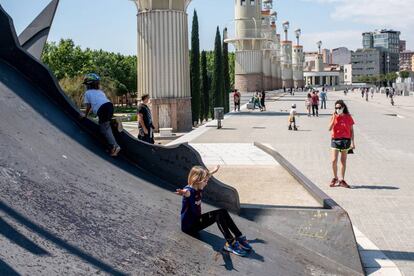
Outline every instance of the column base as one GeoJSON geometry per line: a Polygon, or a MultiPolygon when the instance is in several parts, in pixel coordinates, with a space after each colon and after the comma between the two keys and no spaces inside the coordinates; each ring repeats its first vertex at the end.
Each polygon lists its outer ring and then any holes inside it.
{"type": "Polygon", "coordinates": [[[235,89],[237,89],[241,92],[252,92],[261,91],[263,88],[263,75],[261,74],[246,74],[240,75],[242,74],[236,74],[235,77],[235,89]]]}
{"type": "Polygon", "coordinates": [[[267,91],[272,90],[273,90],[272,79],[272,77],[270,76],[264,76],[263,79],[263,89],[267,91]]]}
{"type": "Polygon", "coordinates": [[[286,80],[282,80],[282,87],[289,88],[293,88],[293,81],[292,79],[288,79],[286,80]]]}
{"type": "Polygon", "coordinates": [[[294,87],[301,88],[305,86],[305,84],[304,80],[294,80],[294,87]]]}
{"type": "Polygon", "coordinates": [[[191,98],[178,98],[174,99],[167,98],[163,99],[151,99],[151,109],[154,127],[158,133],[159,128],[172,128],[174,132],[184,132],[193,130],[192,129],[191,98]]]}

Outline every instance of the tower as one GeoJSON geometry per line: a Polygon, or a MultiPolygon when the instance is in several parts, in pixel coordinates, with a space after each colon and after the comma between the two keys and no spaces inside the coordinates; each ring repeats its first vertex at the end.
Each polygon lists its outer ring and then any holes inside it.
{"type": "Polygon", "coordinates": [[[273,5],[273,0],[263,0],[262,21],[262,34],[265,39],[267,39],[263,42],[262,59],[263,85],[263,90],[273,90],[272,75],[272,57],[274,46],[272,39],[272,27],[271,23],[275,20],[271,19],[275,16],[275,13],[271,12],[273,5]]]}
{"type": "Polygon", "coordinates": [[[299,39],[301,34],[301,30],[297,29],[296,31],[295,29],[296,41],[296,45],[293,46],[292,60],[293,78],[293,83],[294,87],[304,87],[304,82],[303,63],[303,56],[304,58],[303,50],[303,46],[300,45],[300,43],[299,39]]]}
{"type": "Polygon", "coordinates": [[[288,35],[289,23],[290,22],[286,21],[283,24],[284,34],[285,32],[285,38],[281,43],[281,66],[282,82],[282,86],[286,88],[292,88],[293,86],[293,81],[292,60],[292,41],[288,41],[288,35]]]}
{"type": "Polygon", "coordinates": [[[225,42],[234,44],[236,50],[235,83],[235,88],[242,92],[255,91],[263,90],[263,73],[262,62],[263,58],[262,51],[262,47],[263,43],[266,39],[262,37],[261,26],[262,28],[261,0],[235,0],[235,22],[236,26],[235,31],[235,37],[225,40],[225,42]]]}
{"type": "Polygon", "coordinates": [[[323,57],[321,51],[322,41],[318,41],[317,44],[318,48],[318,52],[317,57],[315,63],[315,71],[320,72],[324,70],[323,61],[323,57]]]}
{"type": "Polygon", "coordinates": [[[156,129],[163,128],[171,128],[175,131],[187,131],[192,129],[189,60],[188,31],[188,17],[186,11],[191,0],[134,0],[138,9],[138,91],[138,95],[149,94],[151,98],[151,107],[154,125],[156,129]]]}

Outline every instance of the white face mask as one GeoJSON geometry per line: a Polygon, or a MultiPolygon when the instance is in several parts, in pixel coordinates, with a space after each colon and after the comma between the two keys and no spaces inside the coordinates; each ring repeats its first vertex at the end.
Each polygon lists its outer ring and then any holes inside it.
{"type": "Polygon", "coordinates": [[[336,109],[336,113],[339,115],[343,114],[343,108],[339,109],[336,109]]]}

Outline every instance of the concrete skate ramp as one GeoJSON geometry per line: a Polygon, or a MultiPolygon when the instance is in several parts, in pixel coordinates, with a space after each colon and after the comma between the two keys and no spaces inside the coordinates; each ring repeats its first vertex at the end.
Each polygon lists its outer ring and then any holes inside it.
{"type": "MultiPolygon", "coordinates": [[[[1,58],[6,62],[10,64],[32,83],[32,85],[38,87],[40,92],[60,107],[74,123],[78,125],[80,129],[94,137],[103,144],[98,125],[90,120],[79,120],[79,111],[63,92],[60,87],[57,81],[47,68],[29,55],[21,48],[17,39],[11,19],[5,14],[1,19],[1,29],[2,39],[0,43],[1,58]]],[[[167,148],[160,146],[147,144],[139,141],[130,135],[125,131],[115,136],[118,142],[124,150],[121,152],[121,156],[131,162],[135,165],[157,175],[164,180],[180,188],[187,182],[187,176],[190,169],[195,165],[203,165],[199,154],[189,146],[185,144],[167,148]]],[[[235,189],[222,183],[216,179],[212,178],[205,192],[205,196],[206,200],[218,206],[223,207],[232,211],[238,212],[240,208],[238,194],[235,189]]],[[[60,125],[59,120],[54,123],[60,125]]]]}
{"type": "MultiPolygon", "coordinates": [[[[113,275],[172,275],[226,275],[236,272],[241,275],[362,275],[362,270],[358,267],[346,266],[334,260],[328,255],[322,255],[284,236],[245,219],[235,216],[235,220],[241,229],[252,241],[255,251],[246,259],[223,253],[220,249],[224,242],[216,227],[212,226],[198,237],[191,237],[180,232],[179,220],[180,198],[173,194],[177,182],[159,178],[164,172],[174,175],[173,171],[161,170],[156,175],[141,162],[135,162],[128,156],[116,159],[109,158],[102,147],[86,129],[96,130],[96,125],[89,121],[80,124],[76,119],[77,112],[63,95],[54,96],[49,91],[56,91],[56,82],[46,69],[20,48],[10,20],[0,6],[0,31],[3,35],[0,44],[0,275],[90,275],[99,273],[113,275]]],[[[210,211],[212,207],[206,204],[203,211],[210,211]]],[[[277,228],[287,228],[283,224],[277,228]]],[[[119,138],[126,139],[123,133],[119,138]]]]}

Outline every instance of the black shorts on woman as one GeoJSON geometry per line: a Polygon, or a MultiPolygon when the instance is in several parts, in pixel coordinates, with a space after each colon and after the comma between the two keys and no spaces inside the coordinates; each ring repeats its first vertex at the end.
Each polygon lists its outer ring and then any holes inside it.
{"type": "Polygon", "coordinates": [[[331,148],[335,150],[337,150],[341,152],[347,152],[351,150],[351,139],[347,138],[340,138],[334,139],[334,137],[331,141],[331,148]]]}

